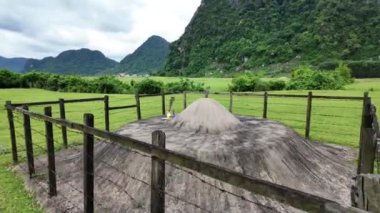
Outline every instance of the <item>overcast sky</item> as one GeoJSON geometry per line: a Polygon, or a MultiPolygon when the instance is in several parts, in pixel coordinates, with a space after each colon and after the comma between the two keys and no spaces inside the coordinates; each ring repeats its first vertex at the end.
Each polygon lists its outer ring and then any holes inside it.
{"type": "Polygon", "coordinates": [[[55,56],[64,50],[86,48],[102,51],[108,57],[118,61],[128,54],[132,52],[151,35],[160,35],[170,42],[179,38],[202,0],[0,0],[0,55],[7,57],[23,57],[42,58],[48,56],[55,56]]]}

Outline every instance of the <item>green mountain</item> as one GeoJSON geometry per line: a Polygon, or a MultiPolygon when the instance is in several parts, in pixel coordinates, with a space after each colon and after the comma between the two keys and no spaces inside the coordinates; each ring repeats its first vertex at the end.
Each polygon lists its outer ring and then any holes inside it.
{"type": "Polygon", "coordinates": [[[8,58],[0,56],[0,69],[4,68],[15,72],[20,72],[24,69],[25,63],[30,59],[24,58],[8,58]]]}
{"type": "Polygon", "coordinates": [[[328,60],[379,60],[380,50],[380,2],[376,0],[229,0],[203,0],[201,4],[181,38],[170,45],[170,51],[165,68],[165,75],[203,76],[208,73],[215,72],[225,74],[245,70],[272,69],[276,67],[283,70],[297,64],[308,63],[317,65],[328,60]]]}
{"type": "Polygon", "coordinates": [[[56,57],[47,57],[41,60],[32,59],[27,61],[24,68],[24,73],[32,70],[36,70],[50,72],[60,74],[71,74],[88,75],[92,75],[96,74],[105,70],[114,68],[118,63],[104,56],[104,54],[99,51],[95,51],[87,49],[81,49],[77,50],[71,50],[65,51],[61,53],[56,57]]]}
{"type": "Polygon", "coordinates": [[[148,74],[156,72],[162,70],[165,64],[167,56],[169,52],[169,44],[164,38],[157,36],[152,36],[147,39],[144,43],[131,54],[127,55],[120,63],[115,72],[121,73],[136,74],[148,74]]]}

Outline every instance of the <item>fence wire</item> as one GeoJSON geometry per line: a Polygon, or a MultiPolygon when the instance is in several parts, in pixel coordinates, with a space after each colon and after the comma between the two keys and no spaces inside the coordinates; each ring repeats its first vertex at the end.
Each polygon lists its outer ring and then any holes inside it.
{"type": "MultiPolygon", "coordinates": [[[[219,191],[220,194],[226,194],[265,209],[276,212],[280,212],[275,208],[250,199],[246,197],[227,190],[224,188],[213,183],[207,181],[199,175],[192,171],[173,164],[167,161],[166,164],[175,169],[182,171],[198,180],[202,183],[219,191]]],[[[119,191],[123,193],[130,199],[132,203],[139,204],[136,198],[131,193],[127,191],[126,187],[118,183],[118,181],[109,176],[93,173],[94,177],[97,179],[101,179],[106,181],[113,186],[119,191]]],[[[103,166],[111,169],[127,178],[138,182],[149,187],[153,187],[150,183],[122,170],[101,158],[94,156],[94,160],[96,159],[103,166]]],[[[199,204],[184,199],[164,190],[160,190],[160,192],[187,205],[192,206],[204,212],[211,212],[213,211],[203,207],[199,204]]],[[[236,101],[233,105],[233,109],[255,111],[264,109],[262,108],[251,108],[251,106],[258,104],[262,107],[262,103],[258,103],[257,102],[250,104],[236,101]],[[244,106],[235,106],[240,104],[244,106]]],[[[142,108],[142,114],[146,116],[161,115],[161,108],[152,108],[142,108]]],[[[268,110],[269,117],[273,113],[284,114],[288,114],[297,116],[301,115],[305,115],[305,112],[292,112],[280,110],[273,110],[269,105],[268,110]]],[[[320,112],[322,113],[313,113],[312,116],[316,116],[336,118],[353,118],[357,119],[357,117],[343,115],[339,115],[320,112]]],[[[343,136],[349,136],[356,137],[357,134],[348,133],[330,132],[325,130],[315,129],[314,132],[329,134],[335,134],[343,136]]],[[[275,119],[281,121],[305,123],[305,120],[298,119],[297,117],[287,118],[277,118],[273,117],[270,119],[275,119]]],[[[316,105],[313,108],[317,107],[343,109],[362,109],[355,107],[316,105]]],[[[82,149],[77,147],[82,143],[71,143],[68,148],[79,153],[85,154],[82,149]]],[[[286,103],[274,103],[270,102],[271,105],[280,106],[301,107],[305,107],[305,105],[286,103]]],[[[151,159],[151,156],[138,151],[123,147],[130,152],[146,158],[151,159]]],[[[47,153],[46,149],[37,143],[33,143],[36,149],[37,153],[47,153]]],[[[80,194],[84,194],[83,190],[71,184],[68,181],[64,183],[80,194]]],[[[44,131],[31,127],[31,131],[45,138],[47,137],[44,131]]],[[[344,124],[325,122],[311,122],[320,125],[340,126],[344,124]]],[[[23,125],[19,111],[14,117],[15,122],[23,127],[23,125]]],[[[72,208],[63,210],[68,212],[75,208],[80,211],[84,209],[73,202],[71,207],[72,208]]],[[[82,136],[83,136],[83,132],[67,128],[67,132],[82,136]]],[[[117,143],[94,136],[94,138],[105,143],[117,145],[117,143]]],[[[150,101],[141,101],[142,104],[149,104],[161,102],[161,99],[157,97],[156,100],[150,101]]],[[[17,145],[18,152],[25,152],[29,154],[27,149],[23,146],[17,145]]],[[[46,163],[42,162],[39,158],[35,158],[35,162],[48,168],[46,163]]],[[[15,130],[17,137],[25,138],[24,134],[17,130],[15,130]]],[[[116,115],[128,112],[124,110],[111,113],[108,115],[116,115]]],[[[56,144],[62,145],[63,142],[53,138],[49,138],[56,144]]],[[[380,172],[380,157],[378,154],[377,159],[377,168],[380,172]]],[[[73,110],[71,111],[66,111],[66,113],[81,113],[81,110],[73,110]]],[[[32,178],[33,183],[44,186],[42,183],[32,178]]],[[[93,111],[104,110],[104,106],[90,110],[93,111]]],[[[102,208],[102,205],[94,198],[94,202],[97,206],[102,208]]],[[[35,117],[30,116],[31,119],[41,122],[45,122],[44,120],[33,118],[35,117]]],[[[59,196],[61,196],[68,202],[72,202],[61,193],[59,196]]],[[[182,108],[182,102],[174,107],[178,108],[182,108]]],[[[54,126],[61,130],[62,126],[60,125],[54,124],[54,126]]],[[[190,97],[188,99],[187,107],[192,102],[190,97]]],[[[300,129],[305,127],[303,126],[293,126],[300,129]]],[[[353,125],[345,125],[348,127],[357,127],[353,125]]],[[[42,190],[48,191],[45,186],[42,190]]],[[[27,158],[19,158],[23,160],[27,158]]]]}

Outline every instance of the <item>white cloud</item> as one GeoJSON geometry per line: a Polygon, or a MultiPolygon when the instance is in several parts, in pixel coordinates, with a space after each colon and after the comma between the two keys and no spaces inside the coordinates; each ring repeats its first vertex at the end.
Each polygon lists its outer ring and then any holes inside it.
{"type": "Polygon", "coordinates": [[[54,56],[67,49],[87,48],[100,50],[108,57],[119,60],[134,50],[151,35],[160,35],[169,41],[173,41],[179,38],[202,0],[187,0],[183,1],[175,0],[131,0],[127,1],[119,0],[57,0],[53,1],[39,0],[28,1],[20,0],[0,0],[0,55],[8,57],[26,57],[41,58],[47,56],[54,56]]]}

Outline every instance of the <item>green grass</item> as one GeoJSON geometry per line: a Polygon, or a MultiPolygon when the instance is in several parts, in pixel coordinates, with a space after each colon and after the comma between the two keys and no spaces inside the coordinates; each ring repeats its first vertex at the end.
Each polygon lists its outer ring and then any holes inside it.
{"type": "MultiPolygon", "coordinates": [[[[311,131],[311,139],[317,141],[334,143],[354,147],[358,146],[361,115],[361,101],[319,100],[314,98],[311,131]]],[[[1,154],[0,159],[0,212],[41,212],[32,196],[25,191],[22,180],[8,169],[11,162],[11,154],[1,154]]],[[[294,129],[302,135],[304,134],[306,103],[306,98],[277,98],[269,97],[268,118],[282,122],[294,129]]],[[[10,99],[14,102],[25,102],[55,100],[59,98],[71,99],[95,97],[102,97],[102,94],[62,93],[33,89],[0,89],[0,104],[10,99]]],[[[380,79],[363,79],[347,86],[345,90],[333,91],[312,91],[317,95],[362,96],[364,91],[371,90],[370,95],[374,103],[380,106],[380,79]]],[[[67,119],[83,123],[83,113],[90,112],[95,115],[95,127],[104,128],[104,122],[103,101],[97,102],[66,104],[67,119]]],[[[249,115],[261,117],[263,108],[263,97],[257,97],[235,96],[233,110],[235,114],[249,115]]],[[[110,112],[111,129],[115,130],[127,123],[136,120],[136,109],[131,109],[114,111],[110,112]]],[[[161,114],[160,97],[141,98],[143,119],[161,114]]],[[[10,142],[6,111],[1,106],[0,115],[0,146],[10,149],[10,142]]],[[[195,78],[195,82],[202,82],[211,87],[211,91],[226,91],[231,79],[217,79],[195,78]]],[[[110,95],[110,106],[126,105],[135,103],[134,97],[130,95],[110,95]]],[[[36,153],[44,153],[45,140],[43,136],[37,133],[33,133],[33,139],[36,153]]],[[[183,95],[175,95],[176,99],[174,106],[175,112],[180,112],[183,108],[183,95]]],[[[227,107],[229,103],[229,97],[224,95],[211,95],[210,97],[215,99],[227,107]]],[[[81,143],[82,136],[75,133],[69,132],[69,144],[81,143]]],[[[62,141],[60,137],[60,128],[55,127],[56,149],[62,148],[62,141]]],[[[45,127],[41,121],[32,120],[32,127],[37,130],[43,132],[45,127]]],[[[15,116],[16,132],[23,133],[21,116],[15,116]]],[[[188,104],[203,96],[200,94],[188,94],[188,104]]],[[[279,91],[271,93],[305,94],[309,91],[279,91]]],[[[24,147],[23,137],[18,137],[17,142],[20,149],[24,147]]],[[[32,111],[43,112],[43,106],[30,107],[32,111]]],[[[53,104],[53,116],[58,117],[58,106],[53,104]]],[[[163,81],[172,81],[176,78],[156,78],[163,81]]],[[[26,155],[20,151],[20,158],[24,159],[26,155]]],[[[168,104],[170,96],[166,96],[168,104]]]]}
{"type": "MultiPolygon", "coordinates": [[[[231,82],[232,78],[190,78],[188,79],[192,80],[197,83],[204,83],[205,87],[207,88],[209,87],[211,91],[219,92],[222,91],[226,91],[228,90],[228,86],[231,82]]],[[[166,84],[166,83],[179,81],[180,78],[176,77],[148,77],[155,80],[161,81],[166,84]]],[[[123,77],[119,79],[121,80],[128,83],[132,80],[139,81],[143,79],[145,79],[141,77],[123,77]]]]}

